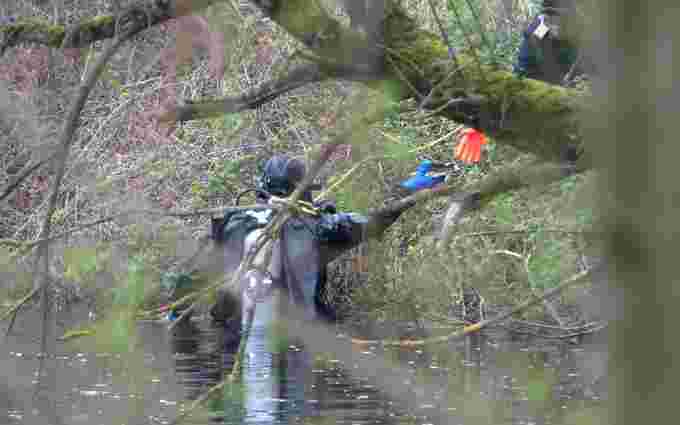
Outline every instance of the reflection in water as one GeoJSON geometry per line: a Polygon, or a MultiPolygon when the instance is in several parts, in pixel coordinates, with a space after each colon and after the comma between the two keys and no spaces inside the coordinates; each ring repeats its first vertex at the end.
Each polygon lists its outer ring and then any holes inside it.
{"type": "MultiPolygon", "coordinates": [[[[240,383],[227,386],[221,399],[210,402],[211,418],[218,423],[228,425],[236,424],[273,425],[294,423],[304,418],[309,423],[389,424],[395,421],[384,420],[387,401],[383,399],[375,388],[362,382],[361,377],[350,378],[332,358],[319,369],[312,355],[299,344],[289,341],[284,346],[267,326],[272,320],[274,297],[258,305],[242,362],[242,373],[240,383]]],[[[187,398],[194,399],[231,372],[238,344],[233,331],[223,329],[218,326],[198,328],[191,324],[178,330],[173,348],[177,351],[176,367],[180,380],[187,387],[187,398]],[[219,361],[204,361],[211,356],[215,356],[217,346],[224,348],[219,361]]],[[[194,419],[195,423],[201,423],[201,419],[194,419]]]]}
{"type": "MultiPolygon", "coordinates": [[[[404,411],[368,380],[359,376],[348,376],[352,368],[332,359],[318,362],[300,345],[289,345],[276,352],[271,332],[263,325],[269,322],[270,309],[259,304],[253,328],[246,347],[241,385],[227,388],[223,398],[211,405],[213,419],[220,424],[243,424],[274,425],[304,422],[308,424],[370,424],[436,423],[434,409],[449,412],[451,424],[565,424],[573,422],[573,417],[584,412],[597,418],[602,414],[603,408],[598,401],[604,394],[604,388],[596,388],[597,374],[603,375],[606,366],[601,353],[553,341],[531,347],[525,340],[513,340],[504,334],[489,337],[478,335],[455,343],[419,350],[383,350],[377,347],[364,354],[384,356],[410,366],[414,376],[427,376],[432,384],[438,385],[443,389],[431,401],[422,405],[415,411],[404,411]],[[480,396],[489,405],[480,405],[480,396]]],[[[200,328],[201,344],[194,344],[199,337],[197,328],[184,328],[185,336],[178,335],[176,347],[192,349],[177,360],[177,369],[191,399],[219,381],[224,373],[229,373],[238,344],[230,333],[218,328],[200,328]],[[225,350],[220,362],[206,360],[220,343],[225,350]]]]}
{"type": "MultiPolygon", "coordinates": [[[[581,345],[513,338],[500,332],[420,349],[404,350],[363,347],[360,356],[383,357],[396,361],[412,373],[414,378],[403,384],[416,394],[419,388],[414,383],[421,377],[427,377],[429,383],[442,390],[411,410],[388,398],[389,389],[382,391],[378,384],[359,374],[353,375],[354,365],[336,361],[330,352],[323,361],[310,355],[299,343],[289,342],[278,350],[270,331],[259,325],[266,317],[258,316],[247,347],[241,384],[225,388],[223,395],[207,403],[204,413],[190,418],[188,424],[262,424],[273,425],[299,423],[315,425],[338,424],[442,424],[434,419],[434,410],[449,413],[448,424],[491,424],[495,425],[601,423],[602,401],[605,397],[606,347],[587,342],[581,345]]],[[[169,423],[177,414],[178,405],[185,399],[195,399],[221,380],[231,369],[239,342],[235,332],[206,322],[190,322],[169,338],[165,325],[149,323],[139,324],[141,351],[138,357],[144,373],[137,388],[130,387],[122,374],[131,370],[131,365],[116,355],[72,351],[65,346],[57,347],[55,402],[63,424],[113,424],[156,425],[169,423]],[[143,400],[139,411],[128,413],[131,402],[143,400]]],[[[0,424],[41,425],[39,407],[34,401],[32,383],[38,363],[38,344],[32,337],[33,329],[21,327],[0,349],[0,424]]],[[[262,315],[269,309],[257,308],[262,315]]]]}

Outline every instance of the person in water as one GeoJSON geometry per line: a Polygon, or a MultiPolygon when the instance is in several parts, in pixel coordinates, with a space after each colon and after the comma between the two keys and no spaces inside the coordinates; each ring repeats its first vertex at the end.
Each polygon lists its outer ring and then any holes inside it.
{"type": "MultiPolygon", "coordinates": [[[[368,219],[360,214],[337,212],[335,205],[328,200],[312,204],[319,213],[317,216],[304,214],[289,218],[282,227],[278,240],[272,241],[272,252],[269,264],[265,264],[264,248],[257,257],[251,268],[244,273],[238,295],[226,286],[219,290],[217,300],[211,310],[212,320],[228,324],[245,323],[246,313],[256,306],[256,323],[275,310],[272,294],[276,294],[301,309],[309,320],[331,320],[335,318],[334,309],[325,302],[327,264],[340,253],[357,245],[364,237],[368,219]]],[[[255,209],[249,210],[230,210],[221,218],[212,220],[212,238],[224,255],[224,270],[227,276],[232,275],[246,255],[254,246],[263,229],[276,215],[276,209],[255,209]]],[[[257,204],[266,205],[273,197],[289,197],[304,177],[306,171],[303,161],[284,155],[275,155],[266,162],[263,173],[258,182],[256,193],[257,204]]],[[[301,200],[312,203],[311,191],[303,192],[301,200]]],[[[388,220],[392,222],[398,218],[397,214],[388,220]]]]}
{"type": "Polygon", "coordinates": [[[584,62],[574,42],[572,26],[577,16],[576,6],[574,0],[543,0],[541,13],[533,19],[524,33],[514,68],[514,72],[519,75],[557,85],[567,85],[576,77],[584,72],[584,62]]]}

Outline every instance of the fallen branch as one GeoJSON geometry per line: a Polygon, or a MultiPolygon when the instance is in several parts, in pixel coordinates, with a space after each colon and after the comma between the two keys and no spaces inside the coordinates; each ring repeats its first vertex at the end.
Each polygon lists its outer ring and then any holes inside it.
{"type": "Polygon", "coordinates": [[[281,79],[268,81],[251,92],[240,96],[226,98],[219,100],[215,100],[195,102],[190,102],[184,105],[178,105],[172,110],[164,112],[158,119],[160,123],[181,122],[208,118],[257,108],[288,92],[315,82],[320,82],[330,77],[317,64],[309,64],[298,67],[281,79]]]}
{"type": "Polygon", "coordinates": [[[466,326],[461,330],[453,332],[448,335],[416,340],[368,340],[357,338],[351,338],[351,343],[359,345],[381,344],[384,346],[389,346],[410,347],[447,342],[453,339],[460,338],[479,331],[485,328],[503,321],[515,314],[555,296],[568,287],[583,280],[590,274],[590,270],[585,270],[574,275],[554,288],[545,292],[542,296],[534,296],[526,301],[511,309],[493,318],[481,321],[472,325],[466,326]]]}
{"type": "Polygon", "coordinates": [[[14,178],[12,182],[5,187],[0,195],[0,201],[4,200],[8,196],[20,185],[23,180],[24,180],[43,165],[47,163],[49,159],[47,160],[39,161],[34,164],[28,165],[26,166],[20,171],[18,176],[14,178]]]}
{"type": "Polygon", "coordinates": [[[562,328],[558,326],[551,326],[533,322],[526,322],[517,320],[513,320],[512,323],[516,323],[530,327],[534,327],[540,329],[547,329],[553,332],[570,332],[565,334],[549,334],[533,331],[519,329],[509,326],[506,328],[510,333],[529,335],[540,338],[551,339],[567,339],[590,334],[597,332],[606,328],[608,324],[595,322],[575,327],[568,327],[562,328]]]}
{"type": "Polygon", "coordinates": [[[85,19],[71,26],[56,25],[45,20],[33,18],[19,18],[16,23],[4,24],[0,27],[0,32],[6,35],[4,42],[0,47],[0,57],[7,48],[29,43],[39,44],[54,48],[79,48],[86,47],[96,42],[113,38],[118,34],[127,34],[133,36],[146,29],[179,16],[189,15],[199,10],[224,1],[220,0],[138,0],[115,15],[97,16],[85,19]]]}
{"type": "MultiPolygon", "coordinates": [[[[551,300],[545,299],[543,302],[545,308],[553,319],[558,323],[560,327],[564,327],[565,323],[559,314],[555,306],[551,300]]],[[[527,279],[532,293],[535,293],[536,286],[532,280],[531,275],[530,264],[531,254],[529,254],[524,261],[525,271],[527,275],[527,279]]]]}
{"type": "MultiPolygon", "coordinates": [[[[25,296],[18,301],[7,310],[0,316],[0,321],[4,320],[11,315],[15,313],[24,305],[28,302],[36,295],[40,288],[34,288],[25,296]]],[[[9,333],[10,329],[6,332],[9,333]]]]}

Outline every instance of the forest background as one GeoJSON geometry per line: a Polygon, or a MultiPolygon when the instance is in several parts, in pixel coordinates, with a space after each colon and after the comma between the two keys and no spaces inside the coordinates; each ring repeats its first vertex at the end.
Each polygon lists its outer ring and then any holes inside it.
{"type": "MultiPolygon", "coordinates": [[[[322,10],[344,23],[333,3],[299,14],[277,4],[254,3],[270,13],[269,17],[234,2],[200,1],[190,5],[206,18],[169,20],[156,13],[169,3],[157,1],[145,6],[135,2],[4,2],[1,14],[36,18],[14,33],[3,31],[2,96],[2,222],[3,298],[9,319],[40,295],[42,312],[59,311],[77,298],[92,300],[104,317],[111,301],[139,290],[144,297],[135,308],[147,307],[160,287],[160,273],[181,264],[195,252],[209,227],[208,209],[230,204],[237,193],[252,186],[261,161],[275,152],[289,152],[311,160],[324,151],[318,148],[351,126],[353,135],[320,178],[342,210],[368,211],[393,197],[394,188],[424,156],[450,163],[461,115],[445,103],[456,96],[474,106],[472,92],[485,98],[491,117],[481,126],[493,138],[480,165],[458,168],[444,191],[425,196],[393,226],[386,237],[359,250],[334,276],[353,288],[352,279],[363,282],[353,291],[336,294],[365,317],[385,322],[400,320],[451,328],[467,318],[454,310],[463,307],[467,287],[481,300],[480,315],[493,313],[493,306],[514,305],[589,268],[587,257],[600,255],[600,241],[625,266],[615,270],[656,278],[670,269],[670,258],[648,255],[658,242],[671,249],[675,238],[652,239],[641,235],[659,235],[658,227],[649,230],[640,218],[655,206],[672,207],[654,195],[664,182],[649,171],[645,168],[659,159],[664,147],[653,146],[636,162],[642,178],[631,182],[616,172],[627,162],[626,148],[615,149],[617,164],[610,164],[593,141],[576,173],[564,178],[563,168],[541,160],[556,160],[561,144],[581,140],[588,130],[602,139],[627,140],[623,131],[600,134],[596,125],[574,132],[574,120],[596,110],[588,85],[566,90],[515,79],[509,72],[522,30],[538,9],[532,2],[454,1],[431,8],[429,2],[407,1],[393,3],[407,15],[394,14],[412,38],[394,39],[389,78],[376,79],[357,68],[347,69],[329,59],[338,40],[354,42],[341,25],[307,39],[300,19],[322,10]],[[441,62],[447,50],[433,11],[438,10],[466,72],[452,80],[462,88],[420,100],[414,80],[446,81],[440,77],[456,70],[441,62]],[[442,238],[439,220],[456,200],[442,195],[473,189],[482,196],[480,205],[442,238]],[[600,235],[593,199],[611,201],[617,213],[607,215],[600,235]],[[599,162],[615,178],[597,182],[591,167],[599,162]],[[173,37],[178,29],[199,35],[186,45],[173,37]],[[129,51],[115,49],[125,42],[121,28],[135,35],[129,51]],[[636,187],[640,208],[632,207],[625,191],[636,187]],[[372,116],[379,109],[379,120],[357,126],[356,116],[372,116]],[[68,33],[54,28],[83,20],[83,25],[68,33]],[[133,10],[118,23],[106,15],[133,10]],[[303,73],[311,61],[324,72],[303,73]],[[154,26],[140,32],[141,16],[154,26]],[[612,191],[594,190],[601,184],[611,185],[612,191]],[[399,66],[415,61],[409,71],[399,66]],[[143,275],[138,286],[129,283],[143,275]],[[502,120],[492,114],[502,110],[502,120]]],[[[602,318],[601,299],[592,296],[588,282],[562,292],[562,299],[522,312],[525,323],[554,319],[562,329],[582,328],[602,318]]],[[[621,6],[605,17],[641,16],[650,22],[659,17],[646,9],[621,6]]],[[[654,117],[643,113],[633,134],[647,138],[645,122],[668,117],[665,110],[654,117]]],[[[613,55],[628,65],[610,84],[620,84],[642,67],[613,55]]],[[[660,284],[639,299],[665,300],[670,288],[660,284]]],[[[658,308],[653,323],[667,323],[668,309],[658,308]]],[[[47,320],[41,337],[57,336],[47,320]]],[[[655,226],[667,225],[666,231],[674,229],[673,221],[656,220],[655,226]]],[[[619,21],[603,19],[615,33],[619,21]]],[[[637,30],[652,32],[647,23],[637,30]]]]}

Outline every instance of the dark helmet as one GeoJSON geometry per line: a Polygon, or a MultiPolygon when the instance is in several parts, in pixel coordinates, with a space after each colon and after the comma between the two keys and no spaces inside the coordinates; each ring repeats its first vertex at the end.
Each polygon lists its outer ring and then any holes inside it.
{"type": "Polygon", "coordinates": [[[284,155],[275,155],[266,162],[263,173],[258,184],[258,188],[276,196],[289,196],[294,190],[297,184],[301,182],[304,177],[306,172],[306,168],[303,162],[297,159],[284,155]]]}
{"type": "Polygon", "coordinates": [[[544,14],[549,15],[573,15],[576,10],[576,5],[574,0],[543,0],[542,6],[544,14]]]}

